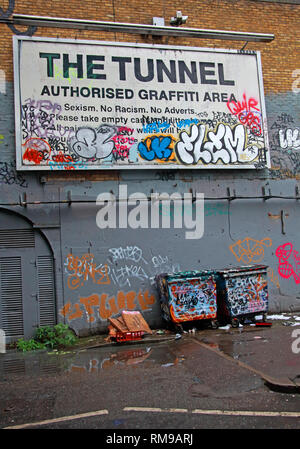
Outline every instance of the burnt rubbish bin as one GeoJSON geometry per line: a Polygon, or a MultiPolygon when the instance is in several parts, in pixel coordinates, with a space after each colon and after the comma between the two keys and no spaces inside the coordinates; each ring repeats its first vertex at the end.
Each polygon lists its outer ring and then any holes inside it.
{"type": "Polygon", "coordinates": [[[229,322],[234,327],[238,327],[240,323],[242,324],[247,320],[254,322],[260,320],[265,321],[268,310],[268,297],[267,266],[263,265],[249,265],[244,267],[229,268],[217,271],[216,270],[218,319],[219,322],[229,322]]]}
{"type": "Polygon", "coordinates": [[[189,271],[169,274],[163,273],[156,276],[156,282],[160,299],[161,310],[163,319],[168,323],[175,325],[175,328],[182,330],[182,323],[198,320],[208,320],[213,328],[217,328],[217,306],[216,283],[214,271],[189,271]]]}

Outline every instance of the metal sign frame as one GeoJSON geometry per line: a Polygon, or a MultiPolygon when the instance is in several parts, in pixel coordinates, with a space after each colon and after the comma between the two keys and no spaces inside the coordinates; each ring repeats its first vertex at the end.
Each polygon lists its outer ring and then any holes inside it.
{"type": "Polygon", "coordinates": [[[18,36],[13,36],[15,104],[16,154],[17,170],[31,171],[54,170],[177,169],[247,169],[270,168],[270,158],[260,52],[223,49],[81,40],[18,36]],[[83,115],[78,103],[84,108],[88,104],[85,96],[78,99],[78,95],[94,92],[98,99],[96,115],[83,115]],[[56,120],[68,116],[77,121],[78,126],[60,125],[56,120]],[[140,110],[146,111],[138,127],[134,127],[135,114],[140,110]],[[71,82],[75,84],[71,90],[57,90],[61,83],[71,82]],[[120,78],[108,80],[113,68],[120,78]],[[107,110],[116,112],[114,117],[109,117],[102,112],[107,110]],[[88,80],[90,84],[90,91],[80,83],[88,80]],[[119,96],[119,108],[110,95],[119,96]],[[59,103],[62,98],[67,112],[63,112],[59,103]],[[77,50],[77,59],[75,63],[72,49],[77,50]],[[125,111],[124,120],[117,123],[121,118],[121,110],[125,111]],[[77,96],[68,98],[68,91],[77,96]],[[68,137],[61,139],[68,129],[68,137]],[[102,95],[106,96],[105,101],[101,103],[102,95]],[[37,88],[44,96],[36,94],[37,88]],[[62,96],[52,96],[59,91],[62,96]],[[97,126],[90,122],[97,119],[97,126]],[[34,69],[36,60],[40,65],[34,69]],[[52,47],[51,53],[44,51],[52,47]],[[78,60],[78,49],[82,57],[78,60]],[[56,73],[56,62],[60,69],[56,73]],[[66,50],[72,53],[70,59],[66,50]],[[215,112],[212,103],[217,105],[215,112]],[[183,90],[186,84],[189,90],[183,90]],[[112,119],[112,124],[105,121],[112,119]]]}

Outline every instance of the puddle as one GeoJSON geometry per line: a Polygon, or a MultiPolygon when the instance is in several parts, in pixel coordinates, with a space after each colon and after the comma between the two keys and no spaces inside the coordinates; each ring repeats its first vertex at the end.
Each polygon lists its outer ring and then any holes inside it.
{"type": "Polygon", "coordinates": [[[135,366],[140,364],[147,365],[158,365],[164,368],[168,368],[180,363],[184,360],[184,357],[177,357],[171,352],[167,346],[160,347],[150,346],[138,347],[127,349],[126,348],[112,351],[106,351],[105,354],[99,350],[88,350],[85,356],[90,357],[88,362],[85,357],[81,356],[69,366],[68,371],[71,372],[80,371],[92,372],[111,369],[110,368],[135,366]]]}
{"type": "Polygon", "coordinates": [[[0,380],[6,380],[12,376],[33,376],[69,373],[93,373],[116,368],[117,367],[126,367],[135,366],[140,364],[147,365],[158,365],[165,369],[169,369],[178,364],[184,362],[184,356],[176,356],[167,345],[161,345],[134,346],[119,348],[95,348],[86,350],[74,351],[63,351],[65,352],[53,351],[48,353],[45,351],[40,351],[28,353],[6,353],[4,357],[0,357],[0,380]]]}
{"type": "Polygon", "coordinates": [[[244,358],[251,357],[255,354],[255,349],[252,344],[254,342],[264,343],[268,343],[268,339],[260,336],[253,336],[253,337],[240,340],[236,341],[229,339],[228,340],[224,339],[219,339],[213,342],[206,339],[202,339],[203,343],[235,359],[240,359],[244,358]]]}

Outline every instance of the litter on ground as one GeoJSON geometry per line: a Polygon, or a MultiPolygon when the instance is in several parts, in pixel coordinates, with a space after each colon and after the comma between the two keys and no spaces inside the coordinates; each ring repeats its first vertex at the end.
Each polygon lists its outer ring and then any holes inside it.
{"type": "Polygon", "coordinates": [[[273,315],[267,315],[267,319],[276,320],[276,319],[281,320],[279,319],[284,320],[288,320],[292,318],[290,316],[286,316],[282,314],[278,315],[280,314],[275,314],[273,315]]]}
{"type": "Polygon", "coordinates": [[[124,310],[118,318],[108,318],[110,324],[108,327],[109,334],[105,341],[114,341],[119,342],[134,341],[139,340],[146,334],[152,334],[152,330],[150,328],[148,324],[142,315],[139,311],[128,311],[124,310]]]}

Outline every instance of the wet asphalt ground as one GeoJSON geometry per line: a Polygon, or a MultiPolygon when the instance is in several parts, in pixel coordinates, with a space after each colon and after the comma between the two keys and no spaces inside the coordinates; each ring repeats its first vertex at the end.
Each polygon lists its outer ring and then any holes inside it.
{"type": "Polygon", "coordinates": [[[300,429],[300,354],[292,351],[292,345],[295,340],[292,333],[297,327],[285,325],[282,320],[274,322],[271,328],[260,328],[248,326],[236,329],[199,330],[195,333],[185,333],[177,340],[174,334],[154,335],[137,344],[106,344],[100,339],[89,339],[84,346],[62,351],[21,353],[12,350],[0,355],[0,428],[45,429],[105,429],[108,434],[117,434],[125,429],[134,430],[138,434],[142,429],[179,431],[198,429],[300,429]]]}

